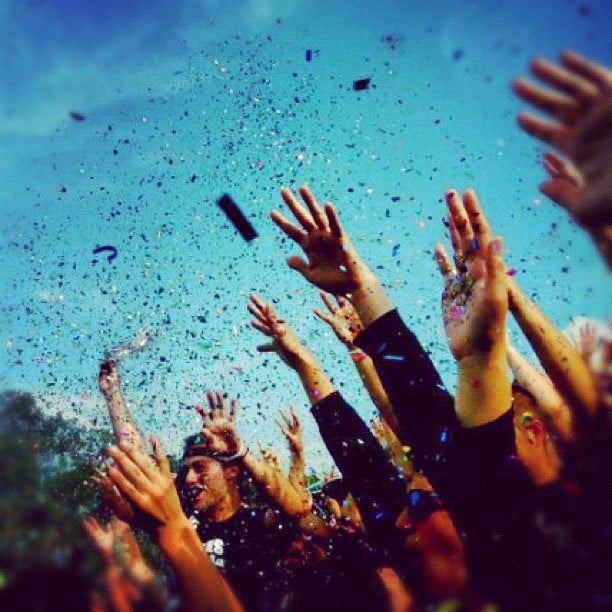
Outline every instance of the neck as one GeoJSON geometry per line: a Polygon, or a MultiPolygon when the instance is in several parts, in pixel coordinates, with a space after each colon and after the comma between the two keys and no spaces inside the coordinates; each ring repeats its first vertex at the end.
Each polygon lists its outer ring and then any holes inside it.
{"type": "Polygon", "coordinates": [[[555,460],[556,457],[551,453],[550,449],[547,448],[542,461],[534,462],[530,470],[533,482],[538,487],[545,486],[558,480],[559,476],[559,468],[558,464],[555,460]]]}

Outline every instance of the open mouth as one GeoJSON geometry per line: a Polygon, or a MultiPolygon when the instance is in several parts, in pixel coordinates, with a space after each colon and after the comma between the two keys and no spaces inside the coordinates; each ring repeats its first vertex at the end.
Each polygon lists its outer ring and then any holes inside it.
{"type": "Polygon", "coordinates": [[[204,491],[204,487],[197,485],[191,485],[193,486],[184,487],[182,491],[182,495],[185,500],[186,501],[193,504],[199,497],[204,491]]]}

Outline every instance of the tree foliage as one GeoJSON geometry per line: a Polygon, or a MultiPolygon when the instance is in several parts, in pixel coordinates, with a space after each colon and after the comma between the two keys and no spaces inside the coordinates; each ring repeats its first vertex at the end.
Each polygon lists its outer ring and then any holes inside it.
{"type": "Polygon", "coordinates": [[[0,393],[0,464],[4,467],[0,472],[0,570],[5,578],[31,567],[45,565],[77,567],[86,572],[96,566],[96,561],[84,536],[80,520],[99,504],[99,494],[96,486],[91,482],[92,464],[101,451],[112,439],[111,433],[100,429],[85,429],[73,420],[60,415],[50,416],[41,413],[32,395],[11,391],[0,393]]]}

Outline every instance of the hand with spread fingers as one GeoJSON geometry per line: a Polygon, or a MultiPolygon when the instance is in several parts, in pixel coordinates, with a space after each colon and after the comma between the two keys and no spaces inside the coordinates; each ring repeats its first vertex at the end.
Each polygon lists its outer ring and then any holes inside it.
{"type": "Polygon", "coordinates": [[[94,516],[89,516],[82,521],[85,532],[96,549],[104,561],[109,562],[113,562],[115,555],[115,547],[117,543],[111,522],[104,526],[100,525],[94,516]]]}
{"type": "Polygon", "coordinates": [[[352,348],[354,340],[364,327],[354,307],[349,300],[339,295],[335,296],[335,304],[330,295],[321,290],[320,295],[329,312],[325,312],[318,309],[314,310],[315,315],[328,324],[333,330],[339,340],[349,348],[352,348]]]}
{"type": "Polygon", "coordinates": [[[579,328],[579,336],[577,340],[577,347],[581,355],[585,361],[590,362],[591,356],[596,352],[598,341],[598,335],[596,327],[591,322],[586,322],[579,328]]]}
{"type": "Polygon", "coordinates": [[[612,70],[574,52],[562,52],[559,65],[540,58],[533,60],[531,67],[533,74],[545,83],[548,87],[538,85],[524,78],[517,78],[513,84],[514,91],[538,110],[550,116],[554,121],[542,119],[530,113],[521,113],[518,118],[519,124],[527,133],[550,145],[569,158],[570,162],[553,153],[545,153],[544,165],[551,178],[541,185],[542,192],[569,211],[578,223],[590,230],[612,222],[612,70]]]}
{"type": "Polygon", "coordinates": [[[289,415],[280,410],[281,420],[275,420],[275,422],[288,442],[291,453],[299,456],[303,454],[303,443],[301,423],[292,405],[290,407],[290,411],[289,415]]]}
{"type": "Polygon", "coordinates": [[[257,346],[259,352],[276,352],[287,365],[294,369],[300,365],[310,354],[293,330],[287,325],[283,319],[279,318],[271,305],[252,293],[247,308],[254,318],[252,324],[258,331],[272,339],[271,343],[257,346]]]}
{"type": "Polygon", "coordinates": [[[281,468],[280,458],[279,458],[278,454],[268,447],[264,446],[260,441],[259,446],[259,450],[262,458],[265,463],[275,469],[280,470],[281,468]]]}
{"type": "Polygon", "coordinates": [[[182,597],[182,608],[188,612],[199,612],[206,610],[239,612],[243,608],[232,590],[208,557],[195,530],[183,512],[168,460],[157,439],[151,437],[154,454],[152,458],[139,449],[124,442],[109,448],[107,452],[114,462],[108,469],[109,476],[119,490],[139,508],[158,522],[157,541],[162,552],[174,570],[179,591],[182,597]]]}
{"type": "Polygon", "coordinates": [[[119,491],[144,512],[157,520],[162,526],[179,519],[183,520],[184,516],[168,460],[156,438],[151,438],[154,454],[154,459],[138,449],[122,442],[117,446],[111,446],[107,452],[114,462],[108,469],[109,477],[117,487],[119,491]]]}
{"type": "Polygon", "coordinates": [[[435,252],[440,270],[445,280],[445,288],[442,299],[442,306],[446,333],[451,351],[458,361],[470,356],[488,353],[494,344],[505,344],[505,318],[508,308],[508,293],[504,262],[501,255],[502,240],[493,237],[487,220],[483,212],[475,192],[471,190],[466,191],[462,198],[455,190],[450,190],[446,196],[449,213],[449,226],[455,257],[455,267],[451,264],[442,245],[436,245],[435,252]]]}
{"type": "Polygon", "coordinates": [[[92,480],[98,484],[102,490],[104,500],[119,519],[128,523],[134,520],[135,516],[134,508],[130,502],[125,498],[117,488],[106,472],[96,467],[92,480]]]}
{"type": "Polygon", "coordinates": [[[341,225],[334,207],[329,201],[322,208],[307,186],[302,186],[299,192],[306,206],[301,203],[289,189],[282,189],[281,195],[301,227],[297,226],[276,210],[271,213],[271,219],[283,232],[303,249],[308,261],[294,255],[288,259],[288,265],[299,272],[311,283],[325,291],[344,295],[357,289],[370,272],[350,242],[341,225]]]}
{"type": "Polygon", "coordinates": [[[221,392],[207,392],[208,412],[200,407],[195,408],[204,420],[201,433],[206,440],[208,448],[221,458],[233,457],[243,449],[240,437],[237,430],[236,421],[238,404],[236,399],[232,399],[228,405],[221,392]]]}

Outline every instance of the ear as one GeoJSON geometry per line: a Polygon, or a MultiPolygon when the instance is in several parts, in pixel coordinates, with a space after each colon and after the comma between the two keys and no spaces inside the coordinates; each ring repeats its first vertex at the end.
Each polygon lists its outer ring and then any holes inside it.
{"type": "Polygon", "coordinates": [[[527,438],[530,444],[534,444],[537,446],[544,446],[547,432],[545,427],[543,423],[538,419],[533,419],[530,423],[526,425],[525,430],[527,438]]]}

